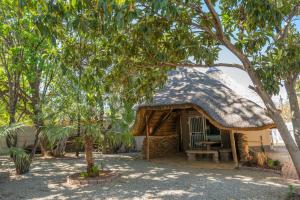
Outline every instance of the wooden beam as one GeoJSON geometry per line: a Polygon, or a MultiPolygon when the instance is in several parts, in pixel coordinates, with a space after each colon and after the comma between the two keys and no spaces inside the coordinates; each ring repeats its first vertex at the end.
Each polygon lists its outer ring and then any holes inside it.
{"type": "Polygon", "coordinates": [[[155,135],[156,133],[159,129],[169,118],[170,117],[173,110],[171,110],[166,114],[164,115],[163,113],[159,120],[156,126],[153,128],[152,135],[155,135]]]}
{"type": "Polygon", "coordinates": [[[149,123],[148,117],[146,114],[146,132],[147,146],[146,158],[149,162],[150,159],[149,152],[150,147],[149,149],[150,146],[149,141],[149,130],[150,132],[149,127],[148,121],[149,123]]]}
{"type": "Polygon", "coordinates": [[[233,159],[235,163],[236,167],[238,167],[238,161],[236,148],[234,135],[234,131],[232,130],[230,130],[230,135],[231,147],[232,151],[233,159]]]}
{"type": "MultiPolygon", "coordinates": [[[[148,122],[149,124],[154,115],[155,111],[153,110],[151,110],[149,115],[148,116],[148,122]]],[[[147,122],[146,122],[143,127],[141,133],[144,133],[146,130],[147,122]]],[[[147,112],[146,115],[147,117],[147,112]]]]}

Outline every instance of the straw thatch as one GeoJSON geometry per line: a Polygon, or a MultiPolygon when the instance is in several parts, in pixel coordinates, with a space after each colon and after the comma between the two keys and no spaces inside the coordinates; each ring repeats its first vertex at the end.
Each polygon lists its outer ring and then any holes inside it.
{"type": "Polygon", "coordinates": [[[145,114],[147,110],[157,110],[180,109],[193,108],[204,115],[216,126],[221,129],[244,130],[259,130],[274,127],[274,123],[265,113],[264,109],[255,103],[247,99],[241,97],[224,84],[204,73],[200,72],[196,69],[190,68],[181,68],[170,71],[168,75],[168,80],[165,86],[154,95],[152,103],[148,104],[142,104],[137,107],[137,111],[136,120],[133,131],[135,135],[140,135],[145,123],[145,114]]]}

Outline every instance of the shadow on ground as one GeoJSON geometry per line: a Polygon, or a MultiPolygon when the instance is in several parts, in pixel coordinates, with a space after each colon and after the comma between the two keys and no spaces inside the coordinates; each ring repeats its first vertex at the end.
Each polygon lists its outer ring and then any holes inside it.
{"type": "MultiPolygon", "coordinates": [[[[96,163],[103,162],[107,168],[120,171],[123,174],[121,178],[110,184],[79,187],[71,186],[66,183],[66,175],[85,170],[84,158],[76,159],[35,159],[31,172],[25,175],[19,176],[11,175],[10,180],[0,180],[0,199],[107,199],[261,199],[284,199],[288,192],[288,185],[291,184],[277,175],[271,173],[240,170],[218,170],[198,169],[169,165],[165,163],[158,163],[148,162],[140,159],[135,155],[104,155],[96,154],[96,163]]],[[[2,157],[0,160],[4,166],[14,169],[12,163],[2,157]]],[[[297,187],[297,183],[292,183],[297,187]]]]}

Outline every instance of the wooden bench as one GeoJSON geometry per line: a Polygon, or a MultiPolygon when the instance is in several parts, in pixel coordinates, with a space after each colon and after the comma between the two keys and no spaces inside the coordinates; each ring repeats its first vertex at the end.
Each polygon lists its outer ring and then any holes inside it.
{"type": "Polygon", "coordinates": [[[210,150],[187,150],[186,153],[188,157],[189,162],[190,161],[192,161],[196,160],[196,156],[197,154],[200,155],[206,154],[207,155],[212,154],[213,156],[213,158],[214,162],[218,163],[219,161],[218,151],[210,150]]]}

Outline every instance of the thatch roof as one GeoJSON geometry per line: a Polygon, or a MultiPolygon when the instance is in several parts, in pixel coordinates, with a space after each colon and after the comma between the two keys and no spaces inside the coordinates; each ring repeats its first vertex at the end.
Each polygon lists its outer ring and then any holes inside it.
{"type": "Polygon", "coordinates": [[[168,80],[165,86],[154,95],[152,103],[148,104],[142,104],[137,107],[136,121],[134,127],[134,134],[141,134],[137,132],[140,132],[145,123],[145,119],[144,115],[147,110],[193,108],[202,113],[215,125],[220,128],[238,130],[249,130],[264,129],[274,127],[274,123],[265,113],[264,109],[255,103],[245,98],[241,97],[224,84],[208,75],[192,68],[180,68],[175,70],[170,71],[168,75],[168,80]]]}
{"type": "Polygon", "coordinates": [[[265,108],[265,106],[262,100],[258,94],[253,90],[252,90],[249,88],[244,86],[240,83],[226,74],[221,70],[217,68],[213,67],[211,68],[209,68],[206,72],[206,74],[215,79],[216,79],[228,87],[232,90],[237,94],[242,97],[247,99],[255,103],[264,108],[265,108]]]}

